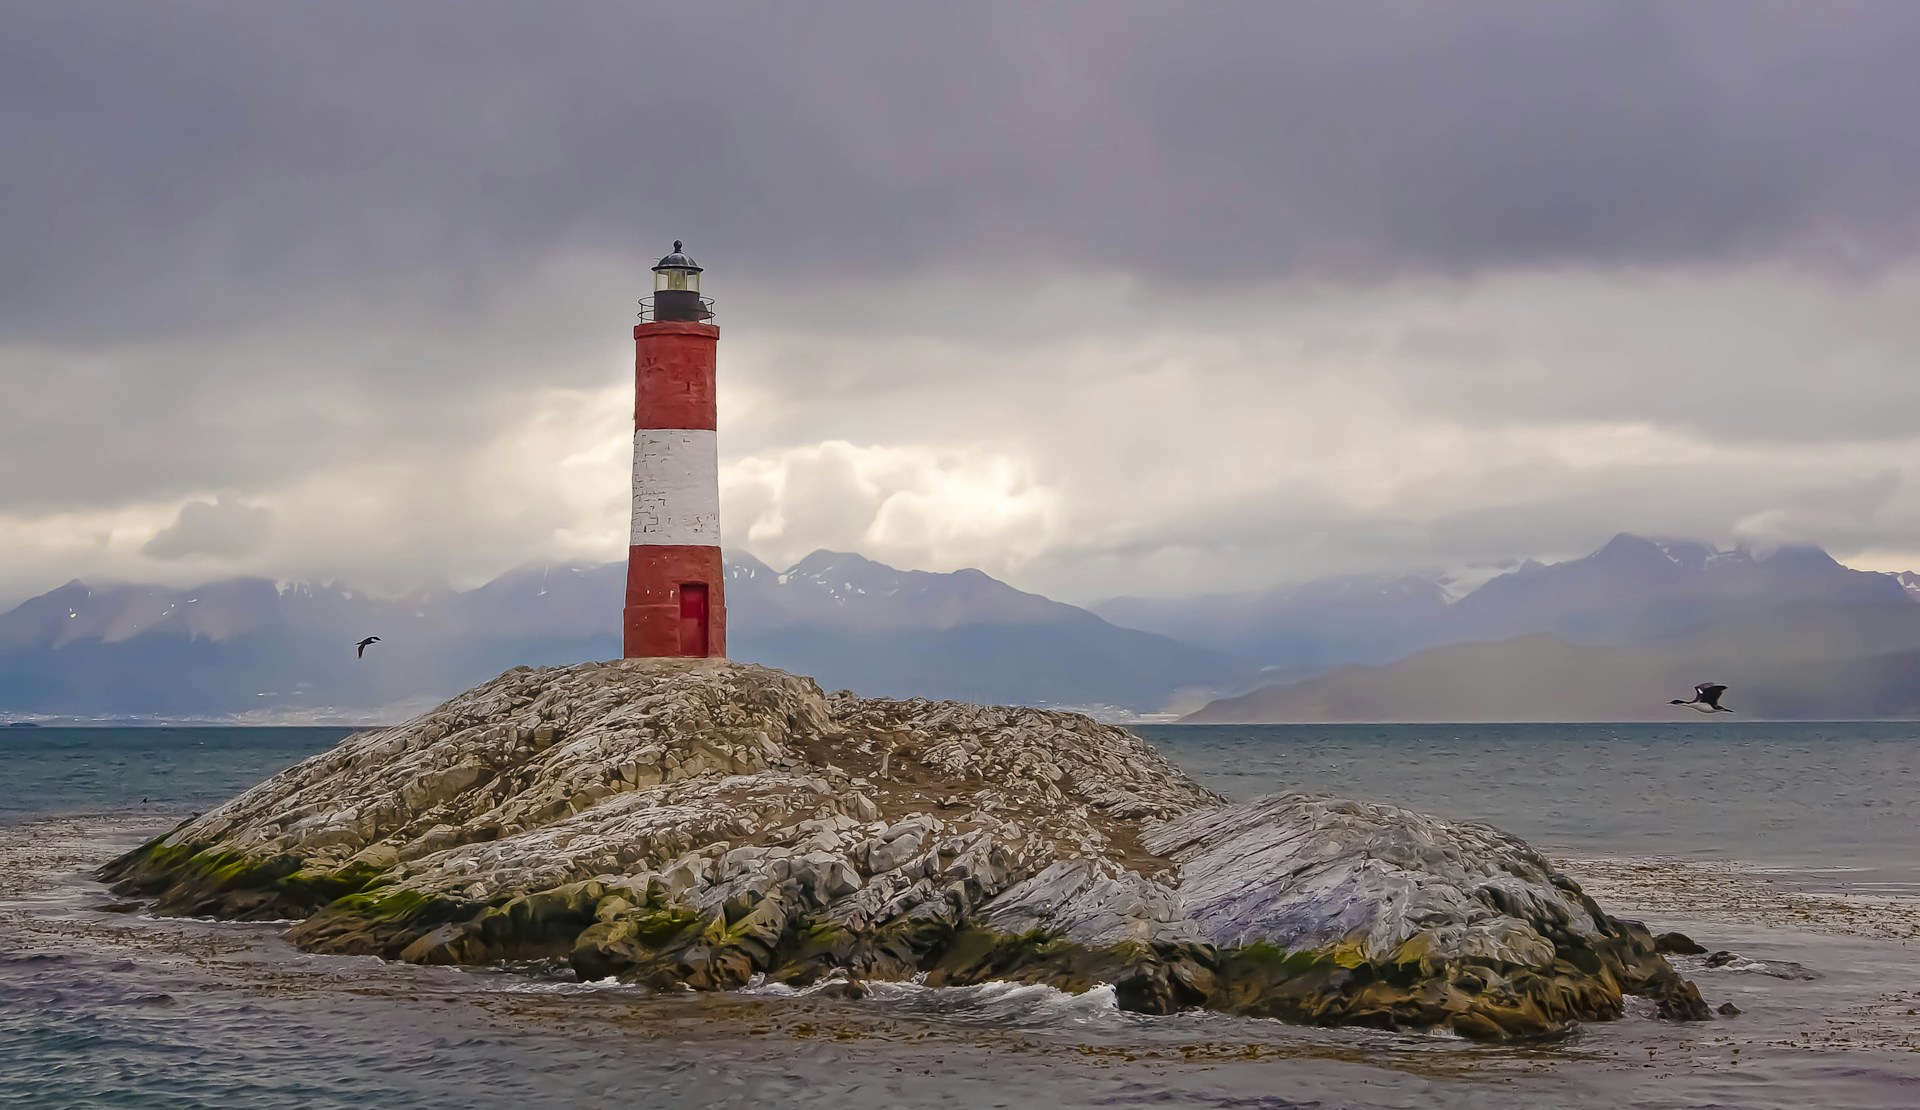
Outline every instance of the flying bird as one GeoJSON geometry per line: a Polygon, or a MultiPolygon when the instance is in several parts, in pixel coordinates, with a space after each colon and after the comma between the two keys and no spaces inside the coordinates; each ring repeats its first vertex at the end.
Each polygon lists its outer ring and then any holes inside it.
{"type": "Polygon", "coordinates": [[[1710,713],[1715,712],[1735,712],[1719,704],[1720,697],[1728,688],[1725,684],[1708,683],[1695,686],[1696,697],[1690,701],[1674,699],[1669,704],[1689,706],[1700,712],[1710,713]]]}
{"type": "Polygon", "coordinates": [[[375,643],[380,642],[381,638],[377,636],[370,636],[359,641],[356,646],[357,650],[357,657],[364,657],[364,652],[367,646],[375,643]]]}

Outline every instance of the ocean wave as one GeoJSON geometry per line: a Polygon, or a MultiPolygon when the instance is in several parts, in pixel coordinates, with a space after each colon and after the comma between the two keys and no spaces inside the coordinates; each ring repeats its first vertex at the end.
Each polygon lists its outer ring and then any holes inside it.
{"type": "Polygon", "coordinates": [[[1114,987],[1103,983],[1077,994],[1048,986],[996,980],[975,985],[932,987],[916,981],[867,983],[868,996],[874,1003],[907,1013],[970,1024],[989,1024],[1000,1027],[1035,1028],[1074,1024],[1105,1023],[1128,1016],[1120,1012],[1114,987]]]}
{"type": "MultiPolygon", "coordinates": [[[[906,1014],[972,1023],[1029,1028],[1097,1020],[1121,1014],[1113,986],[1102,983],[1078,994],[1043,985],[997,980],[966,986],[928,986],[924,974],[902,981],[863,981],[859,997],[865,1003],[906,1014]]],[[[770,998],[804,998],[844,990],[850,981],[838,972],[799,988],[758,975],[736,993],[770,998]]]]}

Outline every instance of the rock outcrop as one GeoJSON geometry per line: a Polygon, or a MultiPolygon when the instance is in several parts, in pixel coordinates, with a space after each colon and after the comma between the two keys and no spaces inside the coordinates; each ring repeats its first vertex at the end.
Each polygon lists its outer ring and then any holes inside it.
{"type": "Polygon", "coordinates": [[[664,988],[727,989],[764,977],[799,985],[830,976],[923,979],[934,986],[1010,979],[1076,990],[1111,982],[1123,1007],[1150,1012],[1205,1007],[1319,1023],[1450,1029],[1479,1039],[1550,1034],[1577,1020],[1618,1017],[1625,993],[1651,995],[1667,1017],[1708,1017],[1698,993],[1665,963],[1644,927],[1611,918],[1527,845],[1488,827],[1314,795],[1287,794],[1229,806],[1133,735],[1077,715],[1028,709],[824,695],[809,679],[722,661],[654,661],[513,670],[402,726],[357,734],[113,863],[102,872],[122,893],[152,898],[157,912],[258,920],[297,918],[289,937],[305,949],[431,963],[566,959],[584,980],[615,976],[664,988]]]}

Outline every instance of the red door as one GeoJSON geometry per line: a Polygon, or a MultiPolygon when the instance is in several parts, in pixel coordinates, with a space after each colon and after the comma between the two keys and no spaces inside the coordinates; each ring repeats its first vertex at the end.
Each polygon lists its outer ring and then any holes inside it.
{"type": "Polygon", "coordinates": [[[708,589],[705,584],[692,583],[679,586],[680,610],[679,648],[682,656],[704,657],[708,655],[709,629],[708,589]]]}

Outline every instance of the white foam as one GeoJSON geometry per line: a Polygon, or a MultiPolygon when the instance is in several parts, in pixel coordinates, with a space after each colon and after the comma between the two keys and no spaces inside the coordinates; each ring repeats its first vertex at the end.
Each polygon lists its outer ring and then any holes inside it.
{"type": "Polygon", "coordinates": [[[530,975],[487,969],[473,976],[477,979],[485,979],[489,988],[508,993],[554,995],[570,995],[619,992],[652,993],[648,988],[611,977],[589,981],[570,981],[535,977],[530,975]]]}
{"type": "Polygon", "coordinates": [[[937,988],[914,982],[876,982],[867,984],[873,1001],[960,1021],[1029,1027],[1109,1020],[1120,1014],[1114,987],[1101,983],[1082,993],[1070,993],[1049,986],[1001,981],[990,981],[979,985],[937,988]]]}

